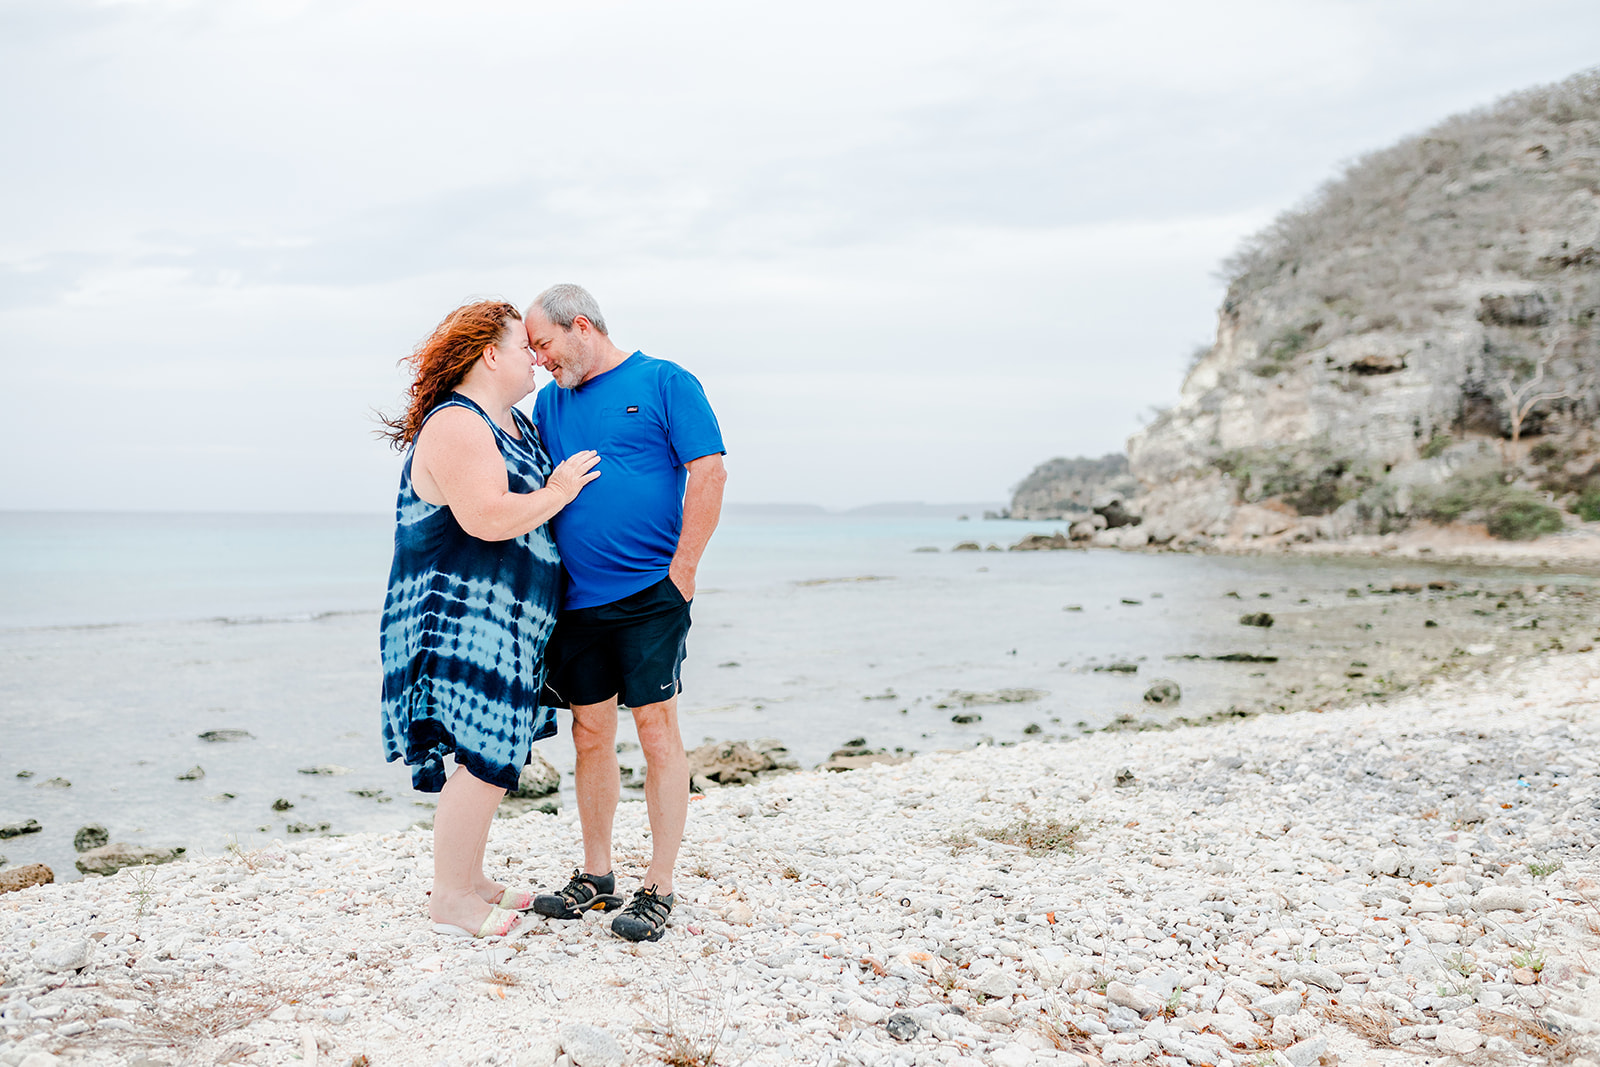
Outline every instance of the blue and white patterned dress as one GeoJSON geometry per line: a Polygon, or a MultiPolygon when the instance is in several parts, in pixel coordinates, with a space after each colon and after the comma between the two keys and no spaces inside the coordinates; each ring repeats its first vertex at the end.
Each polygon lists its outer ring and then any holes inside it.
{"type": "MultiPolygon", "coordinates": [[[[513,540],[483,541],[465,533],[447,506],[430,504],[416,495],[412,481],[413,448],[403,467],[398,498],[394,557],[381,625],[383,742],[387,761],[403,758],[413,769],[413,787],[424,792],[439,792],[446,779],[445,756],[454,751],[458,763],[479,779],[512,789],[534,742],[555,733],[554,711],[537,705],[545,673],[543,655],[560,599],[562,580],[559,556],[546,524],[513,540]]],[[[525,494],[542,487],[553,466],[530,419],[512,409],[520,441],[495,424],[479,406],[457,392],[432,410],[456,405],[477,412],[489,423],[507,466],[509,490],[525,494]]]]}

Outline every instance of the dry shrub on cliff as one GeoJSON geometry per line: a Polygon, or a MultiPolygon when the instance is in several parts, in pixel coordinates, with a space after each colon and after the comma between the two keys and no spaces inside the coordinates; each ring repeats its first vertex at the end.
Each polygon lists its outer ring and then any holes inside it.
{"type": "MultiPolygon", "coordinates": [[[[1250,239],[1222,267],[1229,281],[1228,308],[1252,301],[1276,308],[1276,319],[1294,324],[1263,342],[1254,374],[1279,374],[1299,352],[1344,336],[1380,330],[1419,331],[1453,313],[1472,315],[1483,325],[1486,338],[1476,383],[1486,394],[1506,371],[1559,340],[1559,366],[1552,368],[1554,379],[1577,382],[1600,361],[1594,320],[1600,304],[1600,234],[1579,226],[1600,186],[1600,67],[1558,83],[1517,93],[1493,105],[1447,119],[1426,132],[1360,158],[1305,202],[1250,239]],[[1501,279],[1510,291],[1483,296],[1478,307],[1465,308],[1456,283],[1467,278],[1501,279]]],[[[1583,397],[1592,402],[1594,383],[1583,381],[1583,397]]]]}

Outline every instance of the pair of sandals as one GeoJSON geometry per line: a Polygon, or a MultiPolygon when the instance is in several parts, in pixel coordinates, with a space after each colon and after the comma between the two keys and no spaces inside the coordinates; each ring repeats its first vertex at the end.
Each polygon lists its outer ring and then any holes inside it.
{"type": "Polygon", "coordinates": [[[432,931],[437,934],[453,937],[478,939],[487,938],[507,938],[524,932],[527,927],[524,912],[534,907],[535,897],[529,890],[503,890],[499,903],[492,904],[490,912],[477,932],[449,923],[432,923],[432,931]]]}
{"type": "MultiPolygon", "coordinates": [[[[541,894],[533,899],[533,911],[548,918],[567,920],[580,918],[583,912],[591,910],[608,911],[622,906],[623,897],[615,892],[615,874],[593,875],[576,868],[566,886],[557,893],[541,894]]],[[[663,936],[675,899],[673,894],[659,894],[655,885],[638,889],[633,898],[611,922],[612,932],[629,941],[658,941],[663,936]]]]}

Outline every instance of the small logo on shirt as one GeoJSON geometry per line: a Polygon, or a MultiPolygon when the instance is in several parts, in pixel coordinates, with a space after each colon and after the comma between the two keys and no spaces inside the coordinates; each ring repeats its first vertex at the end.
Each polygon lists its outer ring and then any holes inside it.
{"type": "Polygon", "coordinates": [[[640,410],[638,406],[629,406],[625,409],[628,414],[636,413],[640,410]]]}

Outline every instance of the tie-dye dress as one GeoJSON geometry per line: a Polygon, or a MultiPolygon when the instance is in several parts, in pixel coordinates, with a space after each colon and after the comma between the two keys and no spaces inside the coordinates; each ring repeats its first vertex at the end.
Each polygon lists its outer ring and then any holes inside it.
{"type": "MultiPolygon", "coordinates": [[[[404,759],[413,769],[413,786],[423,792],[438,792],[446,781],[445,755],[454,752],[458,763],[479,779],[512,789],[534,742],[555,733],[554,711],[537,705],[544,677],[543,655],[561,596],[561,564],[547,525],[506,541],[483,541],[465,533],[447,506],[429,504],[417,495],[412,484],[412,453],[408,453],[400,479],[394,556],[381,625],[383,742],[387,760],[404,759]]],[[[553,466],[530,419],[512,409],[520,441],[495,424],[479,406],[457,392],[433,410],[456,405],[479,413],[489,424],[506,463],[510,491],[525,493],[542,487],[553,466]]]]}

